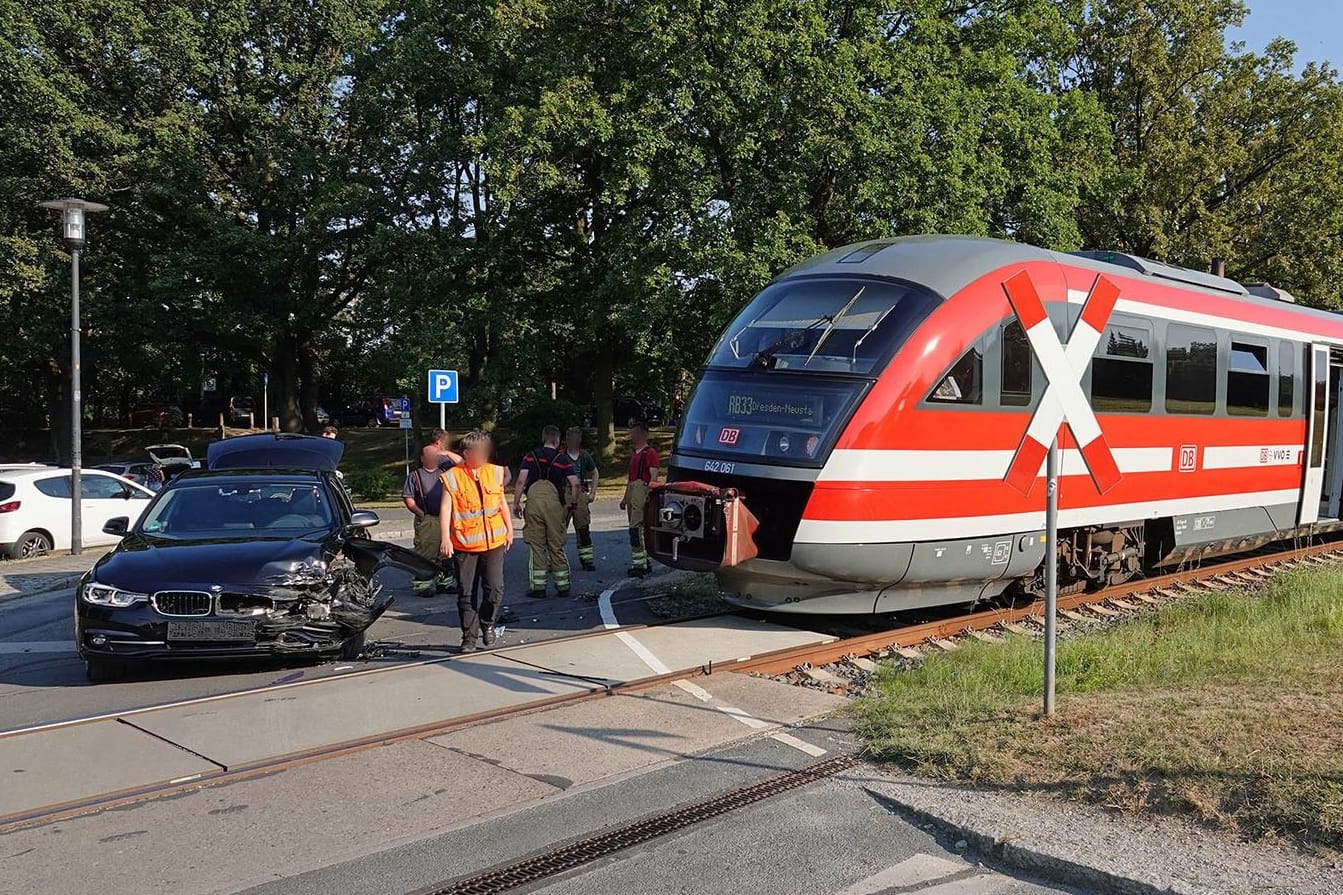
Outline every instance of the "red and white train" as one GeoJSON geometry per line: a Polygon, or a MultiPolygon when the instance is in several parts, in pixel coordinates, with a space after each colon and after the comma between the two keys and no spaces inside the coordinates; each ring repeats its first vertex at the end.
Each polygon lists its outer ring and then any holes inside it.
{"type": "Polygon", "coordinates": [[[645,524],[649,549],[661,563],[714,572],[739,605],[773,611],[879,613],[994,597],[1011,585],[1038,588],[1047,554],[1058,556],[1061,586],[1097,586],[1184,561],[1338,528],[1343,481],[1337,413],[1343,364],[1343,316],[1299,306],[1283,291],[1115,253],[1064,254],[997,240],[932,235],[872,242],[837,249],[784,272],[750,302],[717,342],[683,418],[665,486],[654,490],[645,524]],[[1056,431],[1061,447],[1060,543],[1044,544],[1044,457],[1056,431]]]}

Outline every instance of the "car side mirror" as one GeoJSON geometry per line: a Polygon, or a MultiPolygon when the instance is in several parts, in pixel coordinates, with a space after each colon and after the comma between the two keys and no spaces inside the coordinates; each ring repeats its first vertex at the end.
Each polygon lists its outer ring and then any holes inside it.
{"type": "Polygon", "coordinates": [[[379,525],[380,519],[376,512],[365,510],[356,510],[351,515],[349,525],[350,528],[359,529],[364,529],[379,525]]]}
{"type": "Polygon", "coordinates": [[[128,532],[130,521],[128,517],[115,517],[108,520],[104,525],[102,530],[106,534],[116,536],[123,536],[128,532]]]}

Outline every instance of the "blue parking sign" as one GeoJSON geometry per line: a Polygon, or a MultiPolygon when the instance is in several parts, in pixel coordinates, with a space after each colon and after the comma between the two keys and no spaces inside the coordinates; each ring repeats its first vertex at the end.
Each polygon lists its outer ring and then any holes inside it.
{"type": "Polygon", "coordinates": [[[428,398],[431,403],[459,403],[459,385],[457,371],[453,370],[429,370],[428,375],[428,398]]]}

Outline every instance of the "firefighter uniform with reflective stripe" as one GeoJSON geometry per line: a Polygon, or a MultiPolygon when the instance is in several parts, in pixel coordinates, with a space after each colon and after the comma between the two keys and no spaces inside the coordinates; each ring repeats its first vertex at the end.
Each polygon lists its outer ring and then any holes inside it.
{"type": "Polygon", "coordinates": [[[644,513],[654,473],[659,464],[657,450],[646,444],[632,454],[629,466],[627,486],[622,504],[627,509],[631,555],[629,574],[637,576],[646,574],[652,569],[644,541],[644,513]]]}
{"type": "Polygon", "coordinates": [[[528,548],[529,596],[545,596],[549,576],[553,576],[557,593],[568,597],[571,586],[570,571],[564,547],[568,524],[565,507],[570,489],[569,479],[575,476],[574,465],[563,450],[557,447],[542,447],[531,452],[524,458],[522,469],[527,472],[526,493],[527,498],[524,519],[523,539],[528,548]]]}
{"type": "Polygon", "coordinates": [[[451,500],[451,515],[448,534],[454,553],[460,582],[458,604],[464,645],[474,645],[485,629],[492,627],[503,598],[503,570],[508,531],[505,509],[504,477],[501,468],[489,463],[474,469],[459,464],[441,475],[442,483],[451,500]],[[472,593],[478,589],[480,594],[479,608],[475,604],[472,593]],[[483,588],[474,587],[477,577],[482,578],[483,588]]]}
{"type": "Polygon", "coordinates": [[[576,534],[580,563],[584,570],[595,570],[595,552],[591,535],[591,515],[589,494],[596,469],[596,462],[588,451],[581,450],[578,457],[568,454],[573,463],[580,482],[580,491],[571,503],[570,512],[576,534]]]}
{"type": "Polygon", "coordinates": [[[439,514],[442,494],[440,480],[442,469],[437,470],[417,468],[407,475],[403,488],[403,499],[412,500],[421,512],[414,517],[414,549],[416,553],[440,566],[441,570],[437,576],[426,578],[418,574],[412,581],[412,590],[417,596],[430,597],[437,591],[446,592],[457,589],[455,571],[451,563],[444,563],[439,554],[439,545],[441,536],[439,514]]]}

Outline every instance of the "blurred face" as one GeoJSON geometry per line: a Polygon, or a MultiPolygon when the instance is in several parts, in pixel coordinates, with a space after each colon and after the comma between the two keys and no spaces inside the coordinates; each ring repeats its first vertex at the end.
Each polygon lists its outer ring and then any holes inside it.
{"type": "Polygon", "coordinates": [[[631,440],[635,446],[641,446],[647,442],[648,433],[643,427],[633,427],[630,432],[631,440]]]}
{"type": "Polygon", "coordinates": [[[568,450],[572,453],[576,453],[582,449],[582,437],[581,433],[574,433],[567,438],[567,444],[568,450]]]}
{"type": "Polygon", "coordinates": [[[441,461],[441,452],[436,444],[427,446],[422,449],[422,463],[425,469],[437,469],[441,461]]]}
{"type": "Polygon", "coordinates": [[[481,441],[473,444],[464,450],[463,457],[466,466],[470,468],[478,468],[488,463],[490,455],[490,442],[486,441],[481,441]]]}

